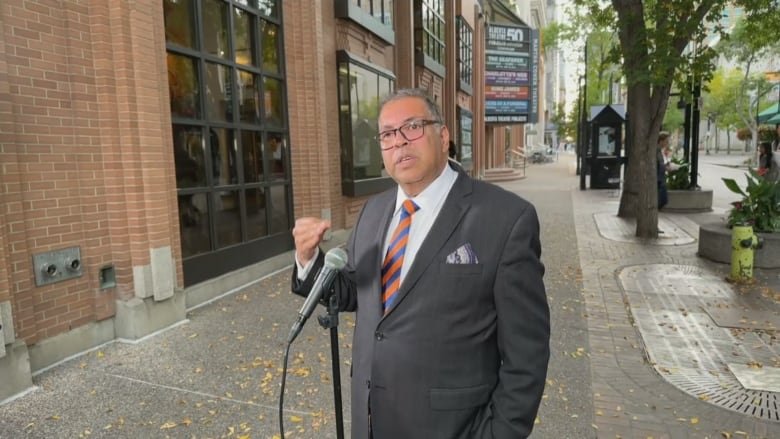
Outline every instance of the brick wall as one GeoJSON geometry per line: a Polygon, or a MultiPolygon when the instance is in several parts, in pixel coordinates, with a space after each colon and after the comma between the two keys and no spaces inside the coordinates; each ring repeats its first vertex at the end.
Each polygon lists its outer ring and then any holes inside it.
{"type": "Polygon", "coordinates": [[[0,138],[0,245],[0,301],[11,298],[17,335],[29,344],[113,314],[115,298],[133,298],[132,266],[148,264],[150,249],[169,245],[178,252],[174,175],[168,114],[162,6],[158,0],[136,0],[130,2],[31,0],[7,0],[0,3],[0,138]],[[75,246],[81,247],[84,276],[36,288],[31,260],[34,254],[75,246]],[[118,287],[100,290],[98,279],[99,268],[110,263],[116,266],[118,287]]]}

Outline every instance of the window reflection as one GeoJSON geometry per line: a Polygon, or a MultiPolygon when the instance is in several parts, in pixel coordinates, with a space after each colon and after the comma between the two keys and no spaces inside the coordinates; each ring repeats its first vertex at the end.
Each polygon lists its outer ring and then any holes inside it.
{"type": "Polygon", "coordinates": [[[245,192],[247,223],[247,238],[250,240],[266,236],[268,235],[268,231],[266,213],[266,200],[264,188],[247,188],[245,192]]]}
{"type": "Polygon", "coordinates": [[[244,65],[256,65],[254,54],[255,43],[256,39],[254,32],[253,20],[255,19],[255,16],[244,10],[239,8],[234,8],[234,31],[235,59],[236,63],[244,65]]]}
{"type": "Polygon", "coordinates": [[[242,131],[242,140],[241,144],[244,175],[244,183],[256,183],[262,181],[263,177],[263,159],[261,145],[261,133],[254,131],[242,131]]]}
{"type": "Polygon", "coordinates": [[[281,134],[269,133],[266,152],[266,157],[268,157],[271,165],[270,176],[272,180],[283,180],[287,178],[287,151],[286,142],[284,138],[281,134]]]}
{"type": "Polygon", "coordinates": [[[279,30],[278,26],[265,20],[261,20],[262,46],[263,44],[263,69],[270,72],[280,73],[279,52],[279,30]]]}
{"type": "Polygon", "coordinates": [[[189,118],[197,118],[201,117],[199,94],[199,81],[196,60],[185,56],[168,53],[167,60],[169,87],[169,95],[171,111],[173,116],[189,118]]]}
{"type": "Polygon", "coordinates": [[[260,108],[259,91],[256,76],[249,72],[237,70],[237,82],[239,97],[238,101],[240,118],[241,122],[254,123],[259,123],[260,119],[260,108]]]}
{"type": "Polygon", "coordinates": [[[190,48],[195,48],[195,32],[192,0],[164,0],[164,11],[166,40],[167,42],[190,48]]]}
{"type": "Polygon", "coordinates": [[[257,6],[261,13],[269,17],[278,18],[278,0],[259,0],[257,6]]]}
{"type": "Polygon", "coordinates": [[[215,194],[215,223],[217,234],[217,248],[224,248],[242,242],[241,214],[240,213],[240,200],[238,191],[220,191],[215,194]]]}
{"type": "Polygon", "coordinates": [[[290,227],[290,222],[288,212],[289,210],[287,201],[288,199],[286,192],[287,191],[286,186],[273,186],[269,188],[272,201],[271,224],[271,234],[280,233],[289,233],[290,227]]]}
{"type": "Polygon", "coordinates": [[[205,51],[211,55],[226,58],[229,52],[229,48],[227,39],[229,34],[228,31],[228,11],[227,4],[222,0],[205,0],[202,5],[203,11],[203,32],[202,36],[205,51]]]}
{"type": "Polygon", "coordinates": [[[206,100],[207,98],[206,106],[209,117],[214,120],[225,121],[232,121],[232,84],[230,70],[227,66],[213,63],[206,63],[206,85],[207,89],[206,100]]]}
{"type": "Polygon", "coordinates": [[[234,184],[238,183],[235,152],[234,135],[233,130],[218,128],[210,128],[210,147],[213,184],[219,186],[234,184]]]}
{"type": "Polygon", "coordinates": [[[179,219],[182,248],[182,257],[184,258],[211,251],[211,243],[209,229],[209,216],[207,198],[207,193],[197,193],[195,194],[186,194],[178,196],[178,205],[180,220],[179,219]]]}
{"type": "Polygon", "coordinates": [[[173,125],[173,132],[174,154],[176,172],[177,188],[182,188],[201,187],[206,186],[205,159],[203,148],[202,128],[198,127],[189,127],[181,125],[173,125]]]}
{"type": "Polygon", "coordinates": [[[282,126],[282,121],[283,110],[282,107],[283,97],[282,82],[276,79],[265,77],[264,80],[264,111],[265,109],[264,120],[265,123],[273,126],[282,126]]]}

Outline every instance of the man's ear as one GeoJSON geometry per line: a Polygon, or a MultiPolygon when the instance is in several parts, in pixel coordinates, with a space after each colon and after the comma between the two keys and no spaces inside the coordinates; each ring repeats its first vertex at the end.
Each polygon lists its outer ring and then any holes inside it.
{"type": "Polygon", "coordinates": [[[450,135],[448,128],[446,125],[442,125],[442,127],[440,131],[440,136],[442,143],[444,152],[445,151],[449,151],[449,147],[450,135]]]}

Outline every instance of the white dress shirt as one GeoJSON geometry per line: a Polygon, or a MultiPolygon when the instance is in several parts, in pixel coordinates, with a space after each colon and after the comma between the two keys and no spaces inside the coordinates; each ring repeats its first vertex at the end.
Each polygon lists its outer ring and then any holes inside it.
{"type": "MultiPolygon", "coordinates": [[[[450,166],[446,165],[444,171],[426,188],[419,194],[411,199],[420,209],[412,215],[409,236],[400,275],[401,285],[424,240],[440,212],[445,200],[456,180],[458,175],[450,166]]],[[[382,260],[384,260],[393,233],[400,220],[400,216],[403,202],[408,198],[399,186],[397,193],[396,204],[392,220],[389,226],[383,247],[382,260]]]]}

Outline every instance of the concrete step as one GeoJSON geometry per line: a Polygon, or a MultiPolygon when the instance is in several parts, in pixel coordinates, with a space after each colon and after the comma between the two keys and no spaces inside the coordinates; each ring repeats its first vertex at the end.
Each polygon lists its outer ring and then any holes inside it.
{"type": "Polygon", "coordinates": [[[485,170],[483,180],[491,182],[512,181],[523,179],[526,177],[524,171],[512,168],[507,168],[503,167],[501,168],[493,168],[485,170]]]}

